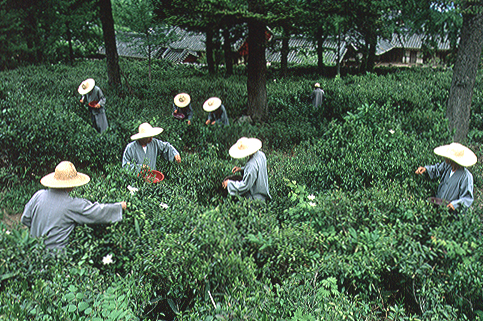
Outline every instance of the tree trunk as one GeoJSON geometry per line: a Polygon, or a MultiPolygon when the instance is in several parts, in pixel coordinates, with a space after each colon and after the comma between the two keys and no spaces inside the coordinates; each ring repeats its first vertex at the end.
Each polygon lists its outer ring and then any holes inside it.
{"type": "Polygon", "coordinates": [[[470,110],[477,71],[483,45],[483,14],[478,14],[464,14],[459,46],[453,72],[452,83],[450,88],[447,106],[447,117],[449,121],[449,130],[454,132],[453,140],[456,142],[465,143],[469,129],[470,114],[470,110]]]}
{"type": "Polygon", "coordinates": [[[289,28],[284,27],[283,30],[282,38],[281,59],[281,65],[282,77],[286,77],[288,72],[288,56],[290,48],[289,47],[289,41],[290,35],[288,29],[289,28]]]}
{"type": "Polygon", "coordinates": [[[223,31],[223,35],[224,41],[223,46],[224,56],[226,71],[226,75],[229,76],[229,75],[233,75],[233,62],[232,58],[231,41],[229,27],[226,27],[223,31]]]}
{"type": "Polygon", "coordinates": [[[207,29],[206,34],[206,55],[208,68],[209,74],[213,75],[215,73],[214,56],[213,58],[214,50],[213,35],[213,31],[212,29],[208,27],[210,29],[207,29]]]}
{"type": "Polygon", "coordinates": [[[322,37],[322,27],[319,27],[318,31],[317,32],[317,60],[318,70],[321,71],[322,71],[324,67],[323,48],[324,39],[322,37]]]}
{"type": "Polygon", "coordinates": [[[100,14],[103,32],[106,53],[107,67],[108,79],[108,83],[113,86],[121,86],[121,81],[117,50],[115,34],[114,27],[114,23],[112,13],[111,0],[99,0],[100,14]]]}
{"type": "Polygon", "coordinates": [[[267,110],[266,74],[265,40],[266,41],[265,35],[266,27],[264,23],[259,21],[252,20],[248,22],[248,48],[249,52],[248,63],[248,77],[247,82],[248,104],[248,113],[254,121],[260,122],[264,120],[268,113],[267,110]]]}
{"type": "Polygon", "coordinates": [[[370,72],[374,71],[376,52],[377,42],[377,37],[376,35],[371,33],[369,40],[368,52],[367,65],[366,70],[370,72]]]}

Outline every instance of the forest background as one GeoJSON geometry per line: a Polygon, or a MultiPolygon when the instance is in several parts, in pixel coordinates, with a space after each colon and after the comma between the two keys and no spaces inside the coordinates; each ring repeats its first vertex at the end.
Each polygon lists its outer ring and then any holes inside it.
{"type": "MultiPolygon", "coordinates": [[[[86,59],[101,45],[97,2],[66,2],[64,7],[52,7],[35,3],[0,1],[14,10],[2,11],[2,35],[7,37],[3,47],[0,92],[0,197],[3,222],[20,213],[31,195],[40,188],[39,179],[66,158],[93,178],[89,185],[76,189],[74,195],[102,202],[129,201],[123,221],[112,225],[77,227],[64,257],[47,256],[41,240],[30,238],[24,227],[2,223],[0,235],[0,319],[11,320],[201,320],[276,320],[478,320],[483,316],[481,216],[481,164],[471,167],[475,180],[475,204],[466,214],[453,215],[444,208],[434,208],[425,200],[436,190],[437,184],[413,174],[417,166],[441,161],[432,152],[433,147],[453,141],[453,133],[448,129],[447,106],[454,77],[452,68],[361,69],[362,74],[331,78],[323,76],[329,66],[272,66],[265,70],[266,114],[255,123],[236,123],[237,118],[250,113],[249,66],[178,65],[159,60],[141,61],[119,59],[118,64],[124,76],[123,87],[113,83],[104,60],[86,59]],[[259,137],[267,154],[272,201],[262,204],[224,195],[220,182],[238,162],[229,158],[227,150],[240,136],[259,137]],[[158,161],[166,179],[160,184],[148,184],[120,168],[120,158],[130,137],[145,120],[166,130],[161,137],[181,151],[183,162],[179,165],[158,161]],[[78,104],[77,86],[85,78],[94,77],[107,96],[108,131],[100,135],[93,130],[86,110],[78,104]],[[209,96],[221,97],[233,124],[225,128],[207,128],[201,105],[209,96]],[[170,117],[173,96],[181,91],[191,94],[196,118],[191,127],[170,117]],[[314,110],[308,98],[315,81],[327,92],[323,109],[314,110]],[[66,30],[80,30],[70,59],[66,30]],[[33,25],[15,23],[21,14],[38,19],[33,25]],[[126,186],[138,187],[138,193],[131,194],[126,186]],[[59,27],[79,23],[78,29],[59,27]],[[114,263],[103,264],[108,255],[114,263]]],[[[466,142],[481,159],[483,91],[480,73],[476,73],[466,142]]],[[[459,35],[458,12],[445,21],[455,21],[454,34],[459,35]]],[[[448,13],[438,8],[433,13],[448,13]]]]}

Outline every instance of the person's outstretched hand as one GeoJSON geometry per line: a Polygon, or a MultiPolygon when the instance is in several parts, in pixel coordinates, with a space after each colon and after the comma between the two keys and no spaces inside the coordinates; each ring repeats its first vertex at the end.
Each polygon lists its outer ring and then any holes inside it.
{"type": "Polygon", "coordinates": [[[426,173],[424,172],[426,172],[426,168],[424,167],[418,167],[418,169],[414,172],[419,175],[426,173]]]}
{"type": "Polygon", "coordinates": [[[182,162],[181,161],[181,158],[179,154],[178,153],[175,157],[175,161],[178,163],[182,162]]]}
{"type": "Polygon", "coordinates": [[[126,210],[127,208],[127,203],[125,201],[121,201],[123,202],[120,202],[123,210],[126,210]]]}
{"type": "Polygon", "coordinates": [[[209,119],[207,120],[206,120],[205,124],[208,125],[209,125],[210,121],[209,119]]]}
{"type": "Polygon", "coordinates": [[[239,171],[241,171],[241,168],[237,166],[235,166],[232,170],[232,172],[233,174],[239,171]]]}

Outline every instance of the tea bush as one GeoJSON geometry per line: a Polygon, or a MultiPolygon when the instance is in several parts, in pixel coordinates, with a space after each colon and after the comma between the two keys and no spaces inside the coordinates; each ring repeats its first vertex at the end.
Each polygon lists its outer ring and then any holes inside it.
{"type": "MultiPolygon", "coordinates": [[[[71,195],[99,202],[127,201],[128,207],[119,223],[76,227],[65,253],[47,255],[41,241],[30,237],[26,229],[0,227],[0,319],[157,320],[243,319],[258,320],[479,320],[483,316],[481,214],[478,188],[473,207],[464,214],[430,206],[425,199],[434,193],[439,183],[413,174],[417,166],[442,161],[432,153],[433,147],[450,142],[444,108],[451,72],[414,69],[381,75],[372,74],[324,80],[313,74],[278,79],[275,72],[267,83],[269,118],[264,124],[235,122],[246,110],[246,77],[243,70],[228,78],[207,76],[204,69],[193,66],[173,66],[164,62],[153,62],[153,80],[149,79],[143,62],[121,60],[125,85],[121,88],[108,87],[101,61],[84,61],[73,67],[59,65],[32,67],[3,72],[0,87],[0,200],[6,213],[18,213],[40,185],[38,179],[52,170],[59,161],[67,159],[92,178],[89,184],[75,189],[71,195]],[[244,165],[244,160],[231,160],[227,150],[240,136],[259,137],[267,155],[271,200],[264,204],[226,195],[220,184],[234,166],[244,165]],[[122,152],[142,121],[165,129],[159,138],[171,143],[181,152],[181,165],[158,159],[158,169],[166,175],[164,181],[152,185],[121,166],[122,152]],[[82,78],[94,77],[108,99],[106,110],[110,128],[100,136],[92,128],[87,110],[79,105],[76,89],[82,78]],[[200,106],[211,96],[221,97],[231,121],[230,127],[204,126],[207,115],[200,106]],[[195,116],[192,126],[172,118],[172,99],[179,91],[191,94],[195,116]],[[308,98],[315,81],[320,82],[326,93],[323,109],[314,111],[308,98]],[[105,257],[112,258],[112,263],[103,264],[105,257]],[[131,194],[127,186],[139,189],[131,194]]],[[[471,148],[480,154],[477,112],[472,114],[471,148]]],[[[481,182],[480,164],[471,169],[477,188],[481,182]]],[[[479,110],[481,90],[475,89],[475,110],[479,110]]]]}

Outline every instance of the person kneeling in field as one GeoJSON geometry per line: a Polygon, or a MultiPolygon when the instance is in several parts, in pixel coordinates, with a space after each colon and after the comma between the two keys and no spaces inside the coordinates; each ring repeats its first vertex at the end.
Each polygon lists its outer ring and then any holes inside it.
{"type": "Polygon", "coordinates": [[[414,172],[419,175],[427,172],[430,178],[442,178],[437,191],[436,198],[440,199],[445,202],[448,202],[447,207],[452,210],[458,209],[460,206],[469,207],[473,204],[473,176],[466,167],[474,165],[477,161],[476,155],[468,148],[458,143],[451,143],[453,144],[440,146],[434,149],[434,153],[440,156],[444,157],[445,161],[438,164],[420,167],[414,172]]]}
{"type": "Polygon", "coordinates": [[[249,159],[244,168],[242,168],[235,166],[232,170],[233,173],[243,171],[243,179],[240,181],[235,181],[227,179],[222,182],[222,187],[228,189],[228,193],[232,195],[241,195],[251,199],[256,199],[264,201],[267,197],[271,198],[269,191],[267,167],[265,154],[260,149],[262,145],[261,141],[256,138],[250,138],[242,137],[230,148],[229,153],[231,157],[238,159],[250,156],[249,159]]]}
{"type": "Polygon", "coordinates": [[[122,220],[122,210],[126,208],[126,202],[106,204],[93,203],[88,200],[79,198],[73,198],[69,194],[75,187],[84,185],[90,181],[90,177],[86,174],[78,173],[72,163],[68,161],[63,161],[56,166],[55,171],[43,177],[40,182],[50,189],[37,191],[26,205],[20,221],[25,225],[30,228],[30,234],[34,237],[40,237],[45,236],[45,245],[47,249],[62,249],[68,244],[69,236],[74,229],[76,224],[96,224],[117,222],[122,220]]]}
{"type": "Polygon", "coordinates": [[[229,126],[229,121],[227,113],[225,107],[222,103],[220,99],[216,97],[210,97],[203,105],[203,109],[209,113],[207,119],[205,123],[207,125],[216,125],[214,124],[229,126]]]}
{"type": "Polygon", "coordinates": [[[177,118],[182,120],[183,119],[187,120],[187,124],[191,126],[191,122],[193,115],[193,110],[191,104],[191,100],[189,95],[185,93],[180,93],[174,97],[173,110],[173,114],[172,112],[173,117],[177,118]]]}
{"type": "Polygon", "coordinates": [[[156,170],[156,162],[158,154],[160,154],[167,160],[172,161],[174,160],[178,163],[182,162],[180,156],[177,150],[170,144],[166,142],[163,142],[153,137],[161,133],[163,129],[159,127],[153,127],[148,123],[144,123],[139,126],[139,132],[131,136],[132,142],[127,145],[124,151],[122,161],[122,167],[128,166],[139,173],[144,167],[152,170],[156,170]]]}

